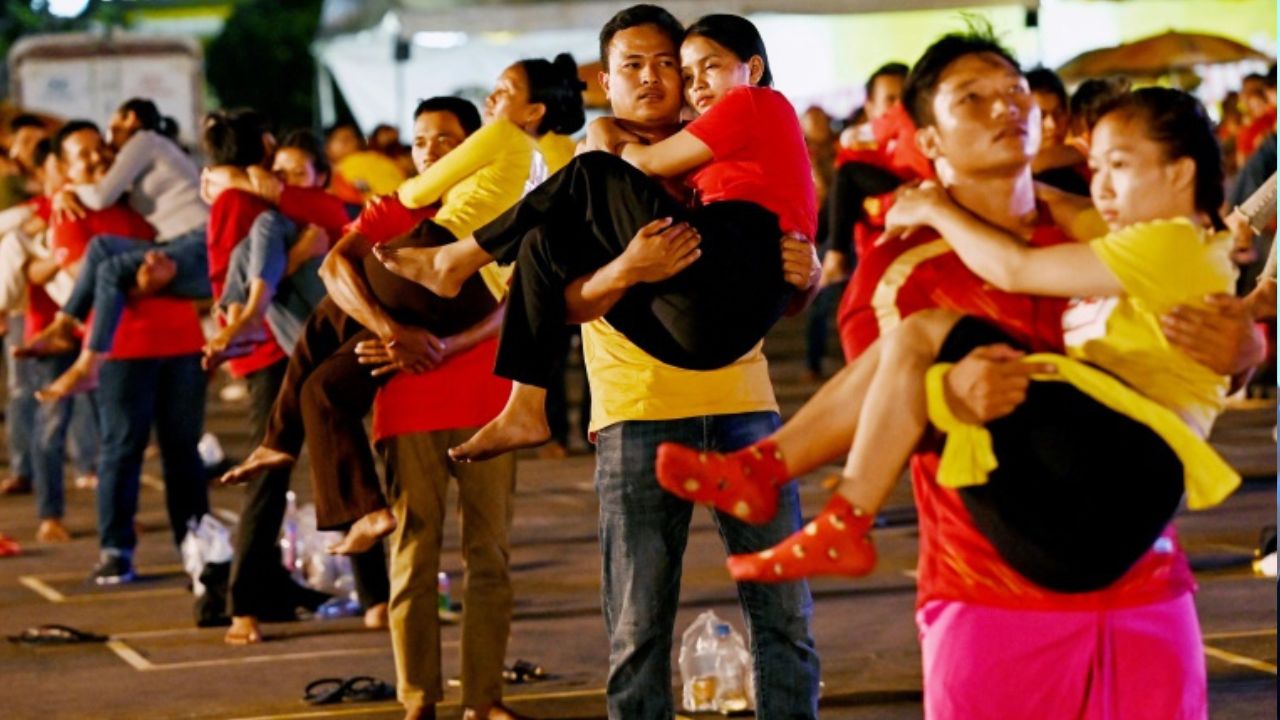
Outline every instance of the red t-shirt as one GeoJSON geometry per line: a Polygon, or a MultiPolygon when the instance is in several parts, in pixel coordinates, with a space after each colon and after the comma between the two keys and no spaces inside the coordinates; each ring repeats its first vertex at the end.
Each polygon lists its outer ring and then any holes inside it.
{"type": "Polygon", "coordinates": [[[816,234],[817,216],[816,196],[808,153],[795,109],[782,94],[769,88],[743,86],[731,90],[705,113],[684,128],[707,145],[713,154],[713,160],[691,172],[686,181],[702,204],[731,200],[752,202],[774,213],[784,232],[798,232],[812,240],[816,234]]]}
{"type": "MultiPolygon", "coordinates": [[[[400,435],[450,429],[478,427],[493,419],[502,410],[510,391],[511,381],[495,376],[491,370],[496,359],[497,338],[483,342],[467,351],[452,357],[435,369],[421,374],[398,373],[376,395],[373,412],[373,435],[376,442],[400,435]]],[[[435,214],[436,207],[408,210],[394,194],[378,198],[367,205],[356,220],[348,226],[348,231],[357,232],[375,244],[381,244],[406,233],[435,214]]]]}
{"type": "MultiPolygon", "coordinates": [[[[943,438],[931,430],[911,460],[912,484],[919,515],[918,607],[932,600],[955,600],[1012,609],[1084,611],[1138,606],[1174,598],[1194,588],[1194,579],[1171,524],[1161,538],[1120,580],[1096,592],[1065,594],[1051,592],[1022,577],[1005,562],[974,524],[957,491],[937,485],[936,475],[943,438]]],[[[899,313],[903,318],[920,309],[945,308],[993,321],[1037,350],[1061,348],[1061,316],[1066,300],[1013,295],[992,288],[967,269],[949,249],[932,256],[928,240],[916,239],[906,243],[892,243],[877,247],[857,268],[842,305],[840,320],[842,340],[848,359],[854,359],[880,336],[881,323],[899,313]]],[[[1030,243],[1041,246],[1069,241],[1042,210],[1041,223],[1030,243]]]]}
{"type": "Polygon", "coordinates": [[[336,243],[340,237],[345,226],[350,222],[345,203],[337,196],[321,188],[312,188],[292,186],[284,186],[279,199],[278,209],[286,217],[302,225],[315,225],[321,227],[328,235],[331,243],[336,243]]]}
{"type": "MultiPolygon", "coordinates": [[[[220,297],[226,282],[226,276],[232,252],[237,244],[248,235],[255,219],[271,206],[253,194],[237,190],[228,190],[221,193],[211,206],[207,233],[210,279],[214,297],[220,297]]],[[[228,361],[227,368],[234,377],[243,377],[271,366],[288,356],[275,340],[269,327],[264,326],[267,334],[266,340],[256,345],[249,354],[228,361]]]]}
{"type": "Polygon", "coordinates": [[[1237,137],[1237,147],[1239,155],[1246,159],[1253,154],[1266,136],[1276,129],[1277,117],[1277,108],[1273,106],[1263,114],[1241,129],[1237,137]]]}
{"type": "MultiPolygon", "coordinates": [[[[24,316],[24,342],[29,342],[40,331],[51,323],[59,309],[58,305],[48,296],[42,286],[27,283],[27,304],[24,316]]],[[[52,214],[51,201],[49,197],[41,195],[27,200],[26,203],[39,218],[49,223],[52,214]]]]}
{"type": "MultiPolygon", "coordinates": [[[[201,352],[204,340],[194,302],[161,294],[128,300],[113,341],[110,357],[119,360],[170,357],[201,352]]],[[[125,205],[116,205],[100,211],[89,211],[84,219],[52,223],[49,231],[55,260],[64,268],[80,259],[94,236],[105,234],[119,235],[150,241],[154,240],[155,230],[138,214],[125,205]]]]}

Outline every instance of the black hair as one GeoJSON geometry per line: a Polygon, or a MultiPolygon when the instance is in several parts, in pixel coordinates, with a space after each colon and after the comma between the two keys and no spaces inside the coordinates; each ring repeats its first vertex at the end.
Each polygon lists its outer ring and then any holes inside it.
{"type": "Polygon", "coordinates": [[[95,123],[89,120],[81,119],[74,119],[63,125],[55,134],[52,141],[52,149],[60,159],[64,157],[64,150],[63,146],[67,138],[71,135],[78,132],[89,130],[101,136],[101,131],[95,123]]]}
{"type": "Polygon", "coordinates": [[[977,54],[993,54],[1009,64],[1014,70],[1020,72],[1018,63],[1011,53],[996,40],[989,24],[977,17],[968,17],[969,29],[965,32],[945,35],[930,46],[912,68],[905,83],[902,102],[907,112],[916,126],[922,128],[933,124],[935,120],[932,104],[942,73],[955,61],[965,56],[977,54]]]}
{"type": "Polygon", "coordinates": [[[898,62],[891,62],[883,65],[871,74],[866,82],[865,87],[866,98],[869,101],[874,91],[875,85],[877,80],[882,77],[895,77],[905,81],[909,73],[909,69],[906,64],[898,62]]]}
{"type": "Polygon", "coordinates": [[[545,112],[536,131],[540,135],[550,132],[566,135],[574,133],[585,124],[583,93],[586,87],[578,75],[578,67],[572,56],[561,52],[551,63],[544,59],[527,59],[516,62],[525,71],[530,103],[544,104],[545,112]]]}
{"type": "Polygon", "coordinates": [[[1100,117],[1099,112],[1130,91],[1130,82],[1127,78],[1119,77],[1089,79],[1080,84],[1070,99],[1069,110],[1073,123],[1080,123],[1085,128],[1092,128],[1100,117]]]}
{"type": "Polygon", "coordinates": [[[619,11],[603,26],[599,38],[600,54],[602,69],[607,73],[609,69],[609,46],[617,32],[644,25],[653,25],[669,38],[674,48],[678,50],[685,34],[683,26],[672,14],[663,8],[648,4],[638,4],[619,11]]]}
{"type": "Polygon", "coordinates": [[[280,141],[277,147],[277,151],[286,148],[294,148],[306,153],[311,159],[312,165],[318,175],[326,179],[326,185],[331,173],[331,167],[321,139],[316,136],[313,131],[304,127],[287,132],[280,141]]]}
{"type": "Polygon", "coordinates": [[[1069,110],[1069,98],[1065,87],[1060,77],[1052,70],[1042,67],[1038,67],[1029,71],[1025,75],[1031,91],[1051,94],[1057,98],[1063,110],[1069,110]]]}
{"type": "Polygon", "coordinates": [[[1272,62],[1265,76],[1265,81],[1268,87],[1274,90],[1277,86],[1277,63],[1272,62]]]}
{"type": "Polygon", "coordinates": [[[50,155],[53,154],[53,144],[50,138],[45,137],[38,141],[35,146],[33,152],[33,160],[34,166],[38,168],[42,167],[50,155]]]}
{"type": "Polygon", "coordinates": [[[161,116],[155,103],[148,99],[135,97],[125,101],[118,109],[122,114],[133,113],[139,121],[141,129],[155,131],[160,128],[161,116]]]}
{"type": "Polygon", "coordinates": [[[360,128],[355,122],[349,121],[341,121],[334,124],[325,130],[324,136],[327,141],[329,139],[340,130],[347,129],[353,132],[357,139],[358,144],[364,146],[366,140],[364,135],[360,128]]]}
{"type": "Polygon", "coordinates": [[[262,138],[269,129],[265,116],[253,109],[236,109],[210,113],[205,120],[202,138],[206,154],[211,165],[230,165],[242,168],[261,164],[267,155],[262,138]]]}
{"type": "Polygon", "coordinates": [[[180,127],[176,119],[170,116],[162,116],[157,127],[157,132],[173,141],[177,142],[180,132],[180,127]]]}
{"type": "Polygon", "coordinates": [[[1210,218],[1216,230],[1226,229],[1219,212],[1224,202],[1224,174],[1221,152],[1212,122],[1203,106],[1194,96],[1179,90],[1157,87],[1147,87],[1130,92],[1115,99],[1100,110],[1098,120],[1119,113],[1130,119],[1140,121],[1145,128],[1145,137],[1162,146],[1167,159],[1191,158],[1196,167],[1194,196],[1196,209],[1210,218]]]}
{"type": "Polygon", "coordinates": [[[466,135],[470,135],[478,130],[483,123],[479,112],[474,103],[463,98],[454,96],[435,96],[419,102],[413,116],[415,120],[424,113],[431,112],[449,112],[456,118],[466,135]]]}
{"type": "Polygon", "coordinates": [[[21,113],[10,120],[9,125],[9,129],[11,133],[15,133],[20,129],[29,127],[44,128],[45,124],[38,116],[28,113],[21,113]]]}
{"type": "Polygon", "coordinates": [[[727,49],[745,64],[752,56],[759,56],[763,62],[763,71],[758,83],[759,87],[772,87],[773,77],[764,42],[756,26],[744,17],[730,14],[710,14],[698,20],[686,30],[685,37],[698,36],[704,37],[727,49]]]}

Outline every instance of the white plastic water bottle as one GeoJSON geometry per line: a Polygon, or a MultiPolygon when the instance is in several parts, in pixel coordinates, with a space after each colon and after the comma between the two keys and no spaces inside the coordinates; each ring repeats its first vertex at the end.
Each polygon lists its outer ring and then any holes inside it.
{"type": "Polygon", "coordinates": [[[716,679],[715,710],[722,713],[733,713],[748,709],[751,705],[749,684],[749,656],[741,639],[726,622],[715,625],[716,649],[716,679]]]}
{"type": "Polygon", "coordinates": [[[300,546],[299,529],[299,521],[296,494],[290,490],[286,496],[286,509],[283,521],[283,529],[281,543],[283,565],[287,570],[298,582],[303,582],[302,554],[300,546]]]}

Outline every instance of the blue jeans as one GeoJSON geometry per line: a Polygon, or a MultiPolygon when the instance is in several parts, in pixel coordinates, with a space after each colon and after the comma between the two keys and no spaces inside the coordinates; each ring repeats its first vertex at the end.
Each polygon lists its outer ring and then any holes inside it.
{"type": "Polygon", "coordinates": [[[137,511],[142,460],[153,426],[161,454],[165,489],[165,499],[176,546],[184,536],[188,519],[201,517],[209,508],[205,471],[196,448],[203,431],[206,383],[198,353],[173,357],[106,361],[100,368],[98,394],[99,426],[102,432],[98,474],[97,504],[100,545],[106,551],[130,554],[137,543],[133,522],[137,511]]]}
{"type": "Polygon", "coordinates": [[[99,439],[96,393],[77,394],[72,401],[71,419],[68,434],[69,454],[73,468],[78,475],[96,475],[99,439]]]}
{"type": "Polygon", "coordinates": [[[162,292],[167,295],[196,299],[211,297],[205,227],[200,227],[162,244],[122,236],[98,235],[92,239],[83,257],[81,269],[68,299],[61,311],[80,320],[85,320],[92,309],[93,317],[87,341],[88,349],[101,353],[109,351],[127,300],[127,291],[134,286],[136,274],[148,251],[158,251],[169,257],[176,264],[176,274],[162,292]]]}
{"type": "MultiPolygon", "coordinates": [[[[682,567],[693,505],[663,491],[654,478],[654,461],[658,443],[671,440],[711,451],[737,450],[774,432],[781,422],[775,413],[765,412],[659,421],[628,421],[609,426],[598,433],[596,484],[600,505],[600,536],[603,558],[603,608],[611,646],[607,698],[610,719],[619,720],[669,719],[673,716],[671,654],[682,567]]],[[[745,611],[754,661],[758,719],[817,718],[819,662],[809,629],[812,601],[806,582],[775,584],[739,583],[738,596],[745,611]]],[[[766,526],[749,525],[716,511],[714,518],[725,548],[731,554],[759,551],[775,544],[801,528],[798,490],[791,484],[781,491],[778,515],[766,526]]]]}
{"type": "MultiPolygon", "coordinates": [[[[64,464],[68,434],[75,402],[84,402],[93,407],[95,393],[87,393],[73,397],[67,397],[52,403],[40,403],[36,413],[32,446],[33,458],[33,480],[39,519],[62,518],[65,510],[64,481],[64,464]]],[[[74,353],[33,359],[34,373],[39,387],[47,385],[67,370],[75,359],[74,353]]]]}
{"type": "MultiPolygon", "coordinates": [[[[34,428],[38,402],[33,395],[41,387],[36,376],[33,359],[17,358],[6,352],[7,390],[6,427],[9,450],[9,468],[12,476],[29,480],[34,478],[32,430],[34,428]]],[[[17,347],[23,344],[25,317],[23,313],[13,313],[8,316],[6,343],[9,347],[17,347]]]]}
{"type": "Polygon", "coordinates": [[[230,256],[224,287],[218,304],[225,309],[232,304],[247,303],[250,283],[255,279],[261,279],[271,291],[271,301],[266,309],[265,318],[278,344],[290,355],[302,334],[304,324],[314,308],[327,293],[318,274],[322,259],[317,257],[307,261],[291,275],[287,275],[288,250],[298,239],[298,229],[295,223],[276,211],[269,210],[260,213],[251,226],[249,235],[236,245],[230,256]]]}

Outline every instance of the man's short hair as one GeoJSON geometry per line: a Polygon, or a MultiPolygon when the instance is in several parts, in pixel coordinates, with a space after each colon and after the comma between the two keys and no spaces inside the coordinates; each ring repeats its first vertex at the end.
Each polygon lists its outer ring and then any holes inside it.
{"type": "Polygon", "coordinates": [[[452,96],[436,96],[420,101],[413,114],[415,120],[424,113],[431,112],[446,112],[451,113],[468,136],[474,133],[481,127],[482,121],[480,114],[474,103],[463,98],[452,96]]]}
{"type": "Polygon", "coordinates": [[[36,115],[29,113],[21,113],[10,120],[9,125],[9,131],[15,134],[18,130],[29,127],[45,129],[45,123],[36,115]]]}
{"type": "Polygon", "coordinates": [[[101,136],[101,131],[95,123],[89,120],[79,119],[73,119],[62,126],[53,137],[52,145],[52,149],[57,155],[61,159],[65,158],[64,147],[65,140],[71,135],[81,131],[90,130],[101,136]]]}
{"type": "Polygon", "coordinates": [[[883,77],[895,77],[905,81],[909,73],[909,68],[906,64],[898,62],[891,62],[883,65],[872,73],[866,82],[865,87],[866,96],[868,100],[872,97],[877,79],[883,77]]]}
{"type": "Polygon", "coordinates": [[[994,36],[989,24],[976,20],[970,20],[970,28],[965,32],[945,35],[930,46],[912,68],[904,87],[903,100],[904,107],[917,127],[927,127],[935,122],[932,103],[943,72],[955,61],[965,56],[977,54],[994,54],[1006,62],[1016,71],[1021,72],[1015,57],[994,36]]]}
{"type": "Polygon", "coordinates": [[[1073,125],[1077,125],[1082,130],[1090,130],[1100,118],[1103,111],[1118,99],[1129,92],[1132,83],[1126,78],[1118,76],[1107,78],[1092,78],[1080,84],[1071,98],[1069,109],[1073,125]]]}
{"type": "Polygon", "coordinates": [[[122,114],[133,113],[138,120],[141,128],[145,130],[158,131],[161,121],[161,116],[155,103],[148,99],[135,97],[124,102],[119,109],[122,114]]]}
{"type": "Polygon", "coordinates": [[[205,121],[202,136],[205,152],[211,165],[229,165],[242,168],[262,163],[266,155],[263,139],[264,134],[269,130],[266,117],[254,109],[236,109],[228,111],[217,111],[209,114],[205,121]]]}
{"type": "Polygon", "coordinates": [[[1060,77],[1052,70],[1042,67],[1038,67],[1029,71],[1025,74],[1030,90],[1034,92],[1040,92],[1050,94],[1056,97],[1059,101],[1061,108],[1065,110],[1069,108],[1069,101],[1067,91],[1060,77]]]}
{"type": "Polygon", "coordinates": [[[653,25],[670,39],[677,51],[684,38],[684,27],[672,14],[663,8],[648,4],[638,4],[625,9],[614,15],[602,28],[599,38],[600,53],[602,68],[605,72],[609,71],[608,62],[609,48],[614,37],[618,32],[643,25],[653,25]]]}
{"type": "Polygon", "coordinates": [[[47,137],[38,141],[35,146],[33,152],[33,163],[36,168],[42,167],[48,158],[53,152],[53,145],[51,139],[47,137]]]}

